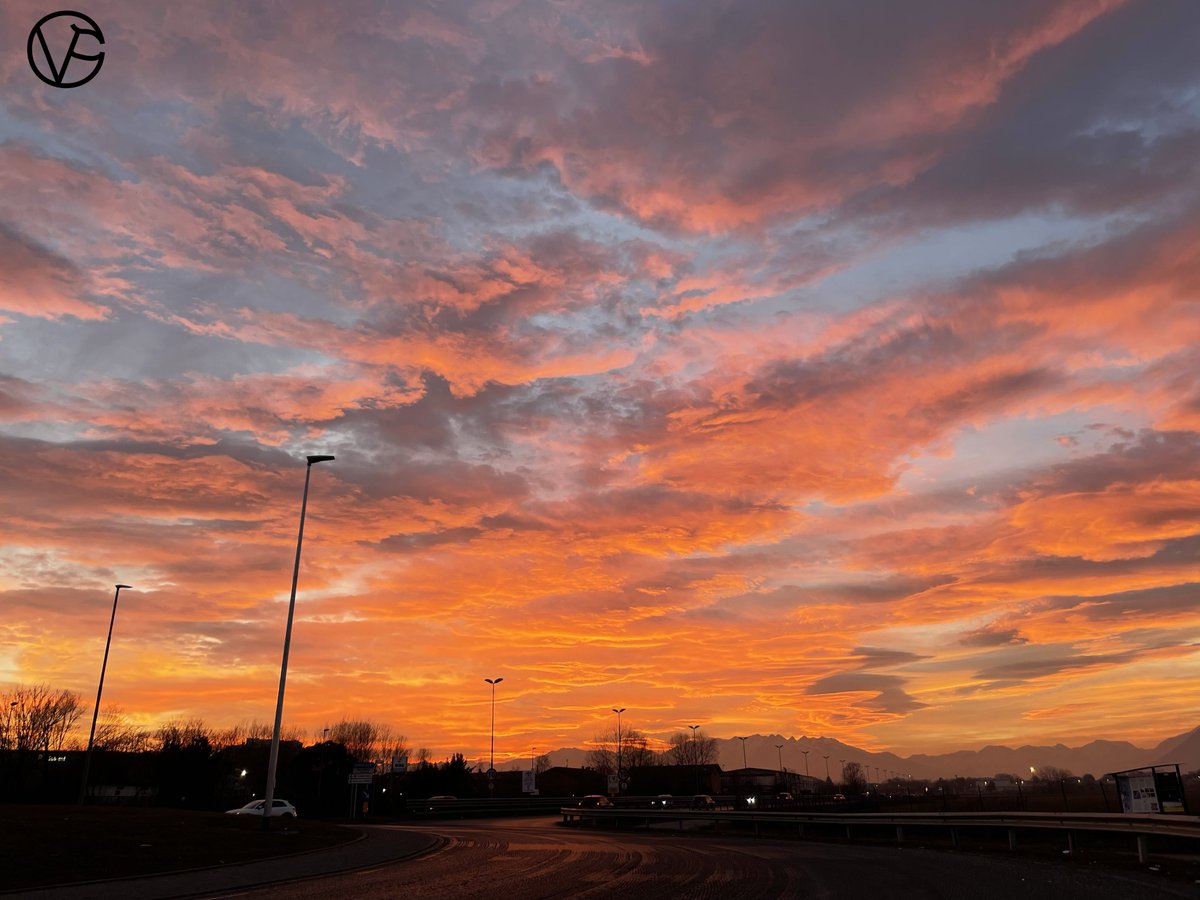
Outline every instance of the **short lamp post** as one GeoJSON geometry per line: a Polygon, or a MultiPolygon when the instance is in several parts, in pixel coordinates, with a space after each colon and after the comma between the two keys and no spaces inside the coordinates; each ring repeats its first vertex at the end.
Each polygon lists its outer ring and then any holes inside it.
{"type": "Polygon", "coordinates": [[[285,633],[273,734],[270,750],[262,820],[262,830],[268,830],[273,804],[280,739],[286,679],[294,614],[308,491],[312,465],[336,459],[331,455],[308,455],[307,460],[306,472],[293,575],[285,633]]]}
{"type": "Polygon", "coordinates": [[[103,659],[96,700],[85,757],[79,797],[79,806],[84,805],[86,796],[90,766],[93,751],[94,739],[104,680],[120,590],[132,587],[125,584],[116,584],[113,605],[103,659]]]}

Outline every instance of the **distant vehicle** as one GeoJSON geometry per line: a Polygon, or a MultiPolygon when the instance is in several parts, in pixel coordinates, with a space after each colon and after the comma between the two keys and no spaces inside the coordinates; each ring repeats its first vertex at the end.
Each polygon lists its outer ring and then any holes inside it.
{"type": "Polygon", "coordinates": [[[842,802],[846,801],[845,795],[841,793],[835,793],[832,798],[833,801],[838,802],[842,802]]]}
{"type": "MultiPolygon", "coordinates": [[[[267,816],[274,817],[293,818],[299,816],[296,808],[288,801],[273,798],[271,811],[267,816]]],[[[246,804],[242,807],[225,811],[228,815],[251,815],[262,816],[265,800],[257,800],[246,804]]]]}
{"type": "Polygon", "coordinates": [[[715,800],[710,795],[700,794],[694,796],[691,803],[691,808],[697,810],[715,809],[717,805],[715,800]]]}
{"type": "Polygon", "coordinates": [[[596,794],[587,795],[580,799],[577,805],[580,808],[599,808],[612,807],[613,805],[611,801],[607,796],[596,794]]]}
{"type": "Polygon", "coordinates": [[[794,802],[794,798],[792,794],[788,792],[782,792],[777,794],[775,798],[777,802],[789,803],[794,802]]]}
{"type": "Polygon", "coordinates": [[[666,808],[672,808],[674,799],[672,795],[668,794],[661,794],[651,800],[651,807],[666,808]]]}

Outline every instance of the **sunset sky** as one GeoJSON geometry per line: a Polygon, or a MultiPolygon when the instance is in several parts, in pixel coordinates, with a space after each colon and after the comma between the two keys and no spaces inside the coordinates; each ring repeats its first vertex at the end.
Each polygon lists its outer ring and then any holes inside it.
{"type": "Polygon", "coordinates": [[[197,715],[218,726],[273,717],[306,453],[337,455],[313,470],[284,720],[312,735],[343,716],[377,719],[438,755],[487,753],[490,697],[484,677],[504,676],[496,695],[496,760],[586,742],[616,719],[657,738],[699,723],[711,734],[828,735],[859,746],[914,754],[999,743],[1124,739],[1146,746],[1200,724],[1200,9],[1195,0],[492,0],[412,3],[122,3],[92,0],[81,8],[104,29],[106,60],[94,81],[69,91],[38,81],[25,56],[30,28],[55,6],[18,0],[0,6],[0,685],[43,683],[94,697],[115,582],[124,582],[103,697],[143,725],[197,715]]]}

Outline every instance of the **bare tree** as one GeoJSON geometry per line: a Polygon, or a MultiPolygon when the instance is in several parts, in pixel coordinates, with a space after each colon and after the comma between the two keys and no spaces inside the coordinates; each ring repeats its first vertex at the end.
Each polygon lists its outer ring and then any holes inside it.
{"type": "Polygon", "coordinates": [[[0,696],[6,714],[3,734],[4,746],[11,749],[49,751],[63,748],[70,733],[82,715],[83,709],[78,695],[65,690],[56,690],[44,683],[30,686],[20,686],[0,696]]]}
{"type": "Polygon", "coordinates": [[[842,772],[842,784],[846,792],[855,794],[862,793],[865,788],[866,780],[862,765],[856,762],[848,762],[844,764],[842,772]]]}
{"type": "Polygon", "coordinates": [[[217,737],[203,720],[197,717],[186,719],[174,719],[161,724],[154,738],[160,750],[178,750],[190,747],[201,746],[212,748],[217,737]]]}
{"type": "Polygon", "coordinates": [[[121,707],[113,706],[105,708],[98,721],[94,743],[96,747],[110,751],[140,752],[148,749],[151,741],[150,731],[139,727],[129,719],[121,707]]]}
{"type": "Polygon", "coordinates": [[[592,748],[588,753],[588,765],[597,771],[606,774],[629,770],[634,767],[654,764],[657,754],[649,747],[647,737],[637,729],[627,728],[621,730],[619,743],[616,729],[598,733],[592,741],[592,748]],[[620,758],[618,762],[618,746],[620,758]]]}
{"type": "Polygon", "coordinates": [[[706,765],[718,763],[718,748],[716,739],[705,736],[701,730],[694,734],[679,732],[672,734],[668,739],[668,748],[665,753],[666,760],[673,765],[706,765]]]}
{"type": "Polygon", "coordinates": [[[394,734],[390,726],[368,720],[348,720],[344,719],[329,727],[329,739],[344,746],[350,756],[359,761],[373,761],[379,759],[390,759],[394,756],[403,756],[408,752],[408,746],[405,736],[394,734]]]}
{"type": "Polygon", "coordinates": [[[552,767],[551,759],[549,754],[542,754],[537,756],[534,762],[534,770],[535,774],[539,774],[547,770],[552,767]]]}

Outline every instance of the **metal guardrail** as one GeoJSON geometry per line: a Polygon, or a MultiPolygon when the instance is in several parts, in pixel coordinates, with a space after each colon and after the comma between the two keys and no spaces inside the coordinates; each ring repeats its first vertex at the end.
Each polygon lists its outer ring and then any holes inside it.
{"type": "Polygon", "coordinates": [[[621,808],[580,808],[572,806],[560,809],[564,824],[611,823],[619,827],[623,823],[640,823],[647,827],[653,822],[677,822],[682,831],[684,821],[712,823],[718,827],[724,823],[753,825],[756,835],[764,824],[777,828],[794,827],[798,836],[803,836],[805,825],[843,827],[849,840],[857,829],[894,826],[897,843],[904,843],[904,828],[948,828],[955,848],[959,845],[959,830],[979,828],[1007,829],[1009,849],[1017,849],[1017,831],[1066,831],[1069,854],[1076,851],[1074,834],[1082,832],[1122,833],[1135,838],[1139,861],[1145,863],[1148,858],[1148,838],[1152,836],[1200,839],[1200,816],[1136,815],[1105,813],[1052,813],[1022,812],[1000,813],[808,813],[673,809],[661,810],[621,808]]]}
{"type": "Polygon", "coordinates": [[[574,804],[578,798],[564,797],[519,797],[515,798],[482,798],[426,799],[406,798],[404,808],[397,813],[420,817],[474,817],[507,816],[557,813],[566,804],[574,804]]]}

